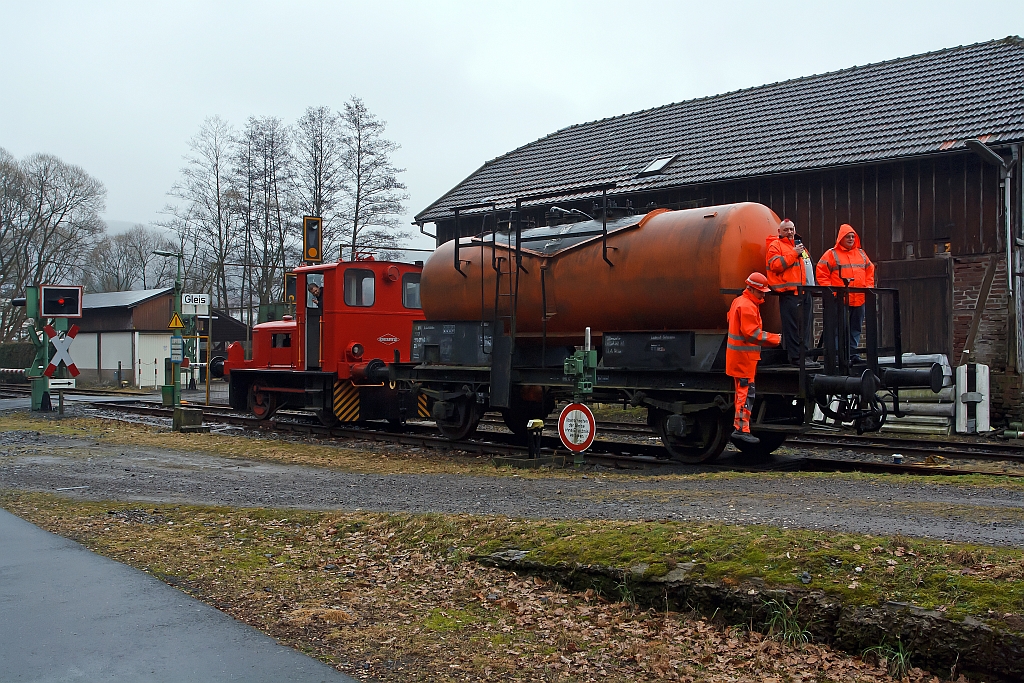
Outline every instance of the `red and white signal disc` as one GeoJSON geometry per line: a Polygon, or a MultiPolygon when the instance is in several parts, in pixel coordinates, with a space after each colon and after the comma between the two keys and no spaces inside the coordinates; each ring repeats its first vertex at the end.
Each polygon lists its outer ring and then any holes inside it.
{"type": "Polygon", "coordinates": [[[566,406],[561,412],[558,423],[558,429],[560,438],[565,447],[574,452],[582,452],[591,446],[596,435],[596,421],[592,412],[584,403],[573,403],[566,406]]]}

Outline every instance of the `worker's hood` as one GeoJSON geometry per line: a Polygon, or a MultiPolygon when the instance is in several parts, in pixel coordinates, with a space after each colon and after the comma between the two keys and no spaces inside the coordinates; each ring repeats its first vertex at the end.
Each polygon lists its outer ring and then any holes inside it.
{"type": "Polygon", "coordinates": [[[861,249],[861,244],[859,236],[853,228],[848,224],[842,224],[840,227],[835,246],[838,249],[846,250],[841,244],[842,241],[847,234],[852,233],[855,238],[853,249],[861,249]]]}

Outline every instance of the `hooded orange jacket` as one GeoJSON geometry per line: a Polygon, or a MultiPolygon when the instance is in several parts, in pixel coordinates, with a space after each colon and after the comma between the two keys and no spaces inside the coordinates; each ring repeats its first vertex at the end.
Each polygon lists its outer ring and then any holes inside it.
{"type": "Polygon", "coordinates": [[[729,329],[726,352],[726,374],[732,377],[755,378],[757,363],[760,359],[760,350],[762,345],[776,346],[781,343],[781,335],[763,330],[760,309],[761,302],[748,290],[745,291],[733,301],[728,314],[729,329]]]}
{"type": "MultiPolygon", "coordinates": [[[[849,287],[871,288],[875,286],[875,267],[862,248],[859,237],[854,229],[849,224],[842,224],[840,228],[834,248],[827,250],[818,262],[815,275],[819,286],[845,287],[844,278],[850,280],[849,287]],[[855,235],[855,242],[853,249],[846,249],[839,244],[848,233],[855,235]]],[[[850,293],[849,302],[851,306],[862,306],[866,301],[864,293],[850,293]]]]}

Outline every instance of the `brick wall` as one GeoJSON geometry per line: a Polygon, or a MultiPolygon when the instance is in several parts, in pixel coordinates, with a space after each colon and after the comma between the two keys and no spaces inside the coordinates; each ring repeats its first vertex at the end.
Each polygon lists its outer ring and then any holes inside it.
{"type": "MultiPolygon", "coordinates": [[[[1007,281],[1005,259],[996,254],[996,270],[982,316],[972,353],[976,361],[990,366],[992,421],[997,424],[1008,419],[1019,420],[1022,415],[1022,378],[1017,372],[1007,372],[1007,342],[1009,334],[1007,281]]],[[[954,258],[953,309],[953,347],[954,357],[950,359],[953,366],[958,365],[964,348],[981,291],[984,276],[989,264],[989,256],[954,258]]]]}

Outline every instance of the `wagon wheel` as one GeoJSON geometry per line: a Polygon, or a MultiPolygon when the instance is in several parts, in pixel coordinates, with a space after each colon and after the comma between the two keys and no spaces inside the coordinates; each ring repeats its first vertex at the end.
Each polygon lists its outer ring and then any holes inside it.
{"type": "Polygon", "coordinates": [[[668,411],[651,408],[648,412],[648,423],[660,437],[671,459],[678,462],[689,464],[697,464],[711,461],[721,454],[727,444],[731,430],[731,420],[729,415],[717,409],[710,409],[694,414],[695,424],[688,435],[680,437],[670,433],[667,428],[667,422],[671,415],[668,411]]]}
{"type": "Polygon", "coordinates": [[[258,390],[254,387],[250,387],[248,399],[248,404],[249,410],[258,420],[265,420],[271,417],[277,411],[277,397],[272,393],[258,390]]]}
{"type": "Polygon", "coordinates": [[[480,414],[475,402],[469,399],[458,400],[451,418],[435,420],[437,427],[446,438],[453,441],[463,440],[475,432],[480,419],[480,414]]]}
{"type": "Polygon", "coordinates": [[[742,442],[738,442],[734,444],[743,455],[759,458],[766,458],[786,441],[788,434],[776,432],[760,432],[752,429],[752,433],[761,440],[759,444],[749,444],[742,442]]]}

